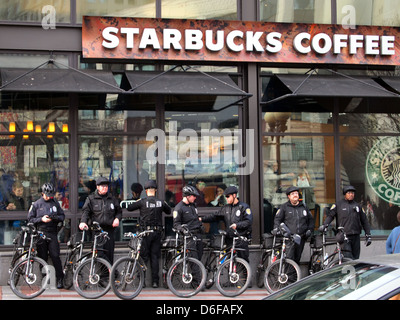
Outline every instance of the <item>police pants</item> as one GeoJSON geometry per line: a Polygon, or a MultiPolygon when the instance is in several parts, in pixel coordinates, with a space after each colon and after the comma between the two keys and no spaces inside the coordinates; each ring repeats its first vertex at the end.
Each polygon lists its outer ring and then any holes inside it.
{"type": "Polygon", "coordinates": [[[344,257],[352,259],[358,259],[360,255],[360,235],[355,234],[357,235],[347,235],[348,241],[349,242],[344,242],[341,247],[343,249],[342,254],[343,252],[344,257]]]}
{"type": "Polygon", "coordinates": [[[141,255],[144,261],[148,265],[150,261],[152,281],[153,282],[159,283],[159,261],[161,254],[161,245],[162,233],[159,231],[154,231],[144,238],[142,244],[142,248],[141,255]]]}
{"type": "Polygon", "coordinates": [[[64,275],[63,273],[63,269],[60,257],[60,248],[59,243],[57,237],[57,233],[50,232],[46,232],[42,231],[48,239],[44,240],[45,239],[40,239],[37,243],[37,249],[38,257],[42,259],[47,262],[48,260],[48,256],[50,255],[56,274],[56,279],[63,279],[64,275]]]}

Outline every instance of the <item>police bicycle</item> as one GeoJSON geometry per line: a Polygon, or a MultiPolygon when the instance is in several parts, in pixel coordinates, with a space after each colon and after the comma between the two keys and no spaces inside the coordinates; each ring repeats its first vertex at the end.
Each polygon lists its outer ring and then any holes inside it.
{"type": "Polygon", "coordinates": [[[301,273],[299,265],[294,261],[286,257],[287,243],[290,241],[300,245],[301,237],[296,234],[293,235],[285,224],[281,223],[278,230],[283,235],[282,244],[280,251],[279,259],[272,263],[266,270],[264,280],[264,284],[267,290],[272,293],[289,285],[298,281],[301,277],[301,273]]]}
{"type": "Polygon", "coordinates": [[[145,282],[145,275],[146,267],[144,262],[140,255],[143,238],[150,234],[154,230],[146,230],[137,234],[130,232],[123,235],[127,237],[131,238],[128,245],[130,249],[128,256],[118,259],[113,265],[111,272],[111,279],[110,281],[113,292],[121,299],[130,300],[136,297],[141,291],[145,282]]]}
{"type": "Polygon", "coordinates": [[[343,227],[338,227],[338,229],[334,230],[336,234],[336,241],[332,242],[326,241],[327,226],[323,226],[322,229],[320,226],[319,234],[311,238],[310,245],[312,252],[309,262],[309,273],[312,274],[317,272],[331,267],[337,265],[344,263],[352,260],[349,258],[345,258],[343,252],[349,251],[341,248],[341,244],[349,242],[343,227]],[[335,245],[335,248],[333,252],[329,254],[328,253],[327,247],[335,245]]]}
{"type": "Polygon", "coordinates": [[[214,285],[216,272],[218,268],[224,261],[226,257],[227,248],[225,244],[226,231],[222,230],[218,230],[219,233],[212,236],[210,243],[208,247],[208,254],[206,257],[204,264],[207,274],[207,278],[205,286],[208,290],[214,285]]]}
{"type": "Polygon", "coordinates": [[[90,299],[96,299],[106,294],[110,288],[110,273],[112,266],[108,261],[102,258],[98,257],[98,246],[104,243],[109,238],[108,233],[103,230],[97,222],[93,222],[92,227],[95,232],[93,244],[90,252],[83,256],[79,262],[79,265],[76,270],[73,277],[73,285],[75,290],[83,297],[90,299]]]}
{"type": "Polygon", "coordinates": [[[279,254],[279,250],[282,245],[282,237],[278,235],[274,235],[269,233],[262,234],[262,239],[260,247],[261,251],[260,259],[257,267],[255,277],[256,283],[259,288],[264,288],[264,282],[265,272],[270,264],[274,262],[279,254]]]}
{"type": "Polygon", "coordinates": [[[180,259],[180,254],[182,250],[182,242],[180,236],[179,238],[179,233],[175,233],[175,236],[169,236],[164,239],[162,243],[162,259],[163,263],[162,270],[162,283],[164,288],[168,289],[167,279],[167,275],[170,268],[174,262],[180,259]]]}
{"type": "Polygon", "coordinates": [[[28,225],[22,227],[22,231],[26,240],[27,235],[30,234],[30,241],[29,248],[25,251],[20,252],[19,257],[14,256],[13,261],[15,264],[11,271],[9,283],[12,291],[19,297],[25,299],[31,299],[37,297],[45,291],[49,283],[50,277],[50,270],[47,263],[42,259],[36,256],[37,252],[35,246],[39,240],[45,241],[50,240],[44,234],[38,231],[32,223],[28,223],[28,225]],[[24,258],[21,261],[17,262],[20,258],[24,258]]]}
{"type": "Polygon", "coordinates": [[[187,248],[188,241],[199,241],[195,235],[190,232],[186,225],[182,225],[182,230],[178,231],[173,229],[173,231],[181,233],[183,236],[183,247],[180,253],[173,259],[177,259],[171,266],[167,274],[167,281],[168,287],[176,296],[185,298],[193,296],[200,292],[205,285],[206,277],[206,271],[204,265],[197,259],[189,256],[190,249],[187,248]]]}
{"type": "MultiPolygon", "coordinates": [[[[64,276],[63,280],[63,284],[65,289],[70,289],[73,285],[73,275],[76,270],[78,266],[83,260],[83,253],[85,237],[87,230],[83,230],[82,233],[77,233],[71,236],[70,240],[67,243],[67,252],[63,268],[64,276]]],[[[86,258],[90,253],[89,253],[84,257],[86,258]]]]}
{"type": "Polygon", "coordinates": [[[234,234],[233,239],[232,246],[226,249],[226,253],[223,254],[221,261],[224,260],[222,264],[218,266],[215,276],[215,283],[219,292],[225,296],[230,297],[234,297],[243,293],[247,288],[251,282],[252,272],[250,265],[245,259],[237,257],[237,251],[246,250],[241,248],[237,248],[237,241],[249,241],[246,237],[240,236],[236,229],[232,229],[234,234]]]}

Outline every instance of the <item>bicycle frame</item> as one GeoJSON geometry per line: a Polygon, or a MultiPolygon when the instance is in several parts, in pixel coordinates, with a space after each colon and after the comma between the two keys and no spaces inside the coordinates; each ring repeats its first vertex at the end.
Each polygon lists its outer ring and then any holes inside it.
{"type": "MultiPolygon", "coordinates": [[[[134,261],[132,270],[135,270],[136,264],[138,263],[140,256],[143,237],[147,236],[150,233],[154,231],[152,230],[145,230],[137,235],[130,233],[132,232],[126,233],[125,232],[124,237],[138,238],[138,243],[136,247],[136,248],[131,247],[131,250],[129,254],[130,256],[134,261]]],[[[147,268],[145,264],[140,264],[140,266],[143,270],[145,272],[147,268]]],[[[129,272],[130,275],[128,279],[131,280],[133,279],[134,275],[132,272],[129,272]]]]}

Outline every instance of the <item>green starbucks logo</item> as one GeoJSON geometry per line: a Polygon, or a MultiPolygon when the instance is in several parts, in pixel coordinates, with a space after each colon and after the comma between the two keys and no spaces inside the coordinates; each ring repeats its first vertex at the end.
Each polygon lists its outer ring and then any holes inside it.
{"type": "Polygon", "coordinates": [[[369,184],[377,195],[385,201],[400,205],[400,137],[386,137],[379,140],[372,148],[368,155],[366,165],[366,173],[369,184]]]}

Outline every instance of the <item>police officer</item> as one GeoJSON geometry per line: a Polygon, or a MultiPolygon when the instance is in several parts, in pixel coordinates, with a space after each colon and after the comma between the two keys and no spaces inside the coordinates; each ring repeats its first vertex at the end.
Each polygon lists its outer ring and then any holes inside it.
{"type": "Polygon", "coordinates": [[[51,183],[45,183],[42,187],[42,197],[33,203],[28,212],[28,222],[34,223],[39,231],[43,232],[47,238],[46,240],[40,239],[37,244],[37,248],[38,256],[46,262],[49,254],[52,260],[56,275],[56,285],[58,289],[63,288],[63,277],[64,277],[62,265],[60,257],[60,246],[57,237],[58,229],[58,225],[64,221],[65,217],[63,209],[59,205],[58,201],[54,200],[55,189],[51,183]]]}
{"type": "Polygon", "coordinates": [[[122,211],[117,198],[112,196],[108,191],[109,183],[108,179],[104,177],[99,177],[96,181],[96,191],[89,195],[86,199],[82,209],[82,215],[81,222],[79,225],[80,230],[87,229],[89,221],[94,222],[98,222],[104,231],[108,232],[109,239],[107,241],[102,247],[105,251],[99,251],[99,256],[100,256],[106,259],[112,264],[114,259],[114,248],[115,244],[114,235],[114,231],[119,225],[119,223],[122,218],[122,211]]]}
{"type": "Polygon", "coordinates": [[[302,237],[300,244],[292,243],[288,244],[287,248],[287,257],[293,260],[297,263],[300,263],[301,255],[303,251],[306,239],[311,236],[314,226],[314,219],[306,205],[300,200],[299,193],[299,188],[296,186],[291,186],[285,191],[288,198],[288,201],[280,206],[280,208],[277,212],[274,221],[274,231],[278,230],[281,223],[284,223],[289,229],[292,234],[297,234],[302,237]]]}
{"type": "Polygon", "coordinates": [[[196,198],[199,194],[197,190],[194,186],[189,185],[182,187],[182,192],[183,198],[175,207],[173,213],[173,227],[179,231],[183,229],[182,225],[187,225],[188,230],[193,234],[196,235],[197,241],[189,241],[188,246],[190,250],[190,254],[197,259],[201,261],[203,250],[203,245],[201,239],[201,233],[203,233],[202,223],[199,218],[195,202],[196,198]]]}
{"type": "MultiPolygon", "coordinates": [[[[225,195],[227,204],[223,206],[220,210],[208,216],[201,217],[201,222],[212,222],[222,220],[229,229],[227,231],[227,244],[229,245],[232,243],[234,234],[230,229],[238,230],[239,235],[244,236],[250,239],[252,231],[252,213],[248,204],[240,201],[237,195],[239,190],[234,186],[230,186],[225,189],[224,194],[225,195]]],[[[238,250],[238,256],[249,262],[249,249],[247,241],[238,240],[236,244],[238,248],[241,248],[245,250],[238,250]]]]}
{"type": "Polygon", "coordinates": [[[142,246],[142,257],[146,264],[150,261],[152,276],[152,284],[153,288],[158,288],[159,284],[159,261],[161,254],[161,245],[163,226],[162,213],[171,214],[171,209],[166,202],[156,198],[157,184],[155,180],[150,180],[145,183],[144,187],[148,198],[141,199],[133,203],[128,206],[128,211],[140,210],[140,226],[141,230],[153,230],[153,232],[143,239],[142,246]]]}
{"type": "Polygon", "coordinates": [[[352,186],[344,186],[343,191],[344,199],[340,200],[337,204],[332,205],[322,226],[320,226],[319,230],[323,230],[336,218],[338,227],[343,227],[348,240],[348,242],[341,244],[344,250],[343,253],[345,257],[353,259],[358,259],[360,255],[360,235],[362,228],[365,230],[366,238],[366,246],[371,245],[370,226],[367,217],[361,205],[354,200],[356,189],[352,186]]]}

